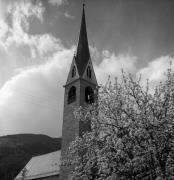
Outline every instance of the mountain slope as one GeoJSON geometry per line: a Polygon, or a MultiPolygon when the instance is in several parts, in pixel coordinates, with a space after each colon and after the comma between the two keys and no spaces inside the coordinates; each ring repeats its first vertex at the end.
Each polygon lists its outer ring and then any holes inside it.
{"type": "Polygon", "coordinates": [[[61,146],[61,138],[52,138],[48,136],[44,135],[24,134],[18,134],[16,135],[12,135],[4,136],[0,137],[0,179],[3,180],[10,180],[14,179],[14,178],[26,164],[30,159],[31,157],[51,152],[58,150],[60,150],[61,146]]]}

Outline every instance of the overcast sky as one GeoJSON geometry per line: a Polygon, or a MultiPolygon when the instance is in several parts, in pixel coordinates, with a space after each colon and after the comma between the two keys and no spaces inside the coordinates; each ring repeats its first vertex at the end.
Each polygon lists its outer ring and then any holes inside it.
{"type": "MultiPolygon", "coordinates": [[[[64,91],[63,86],[65,83],[73,56],[75,52],[79,33],[82,9],[82,0],[0,0],[0,135],[23,133],[34,133],[45,134],[56,137],[61,136],[64,91]]],[[[170,61],[174,62],[174,1],[170,0],[86,0],[86,16],[88,36],[91,55],[98,82],[104,84],[109,74],[111,77],[120,76],[122,67],[126,71],[137,75],[142,73],[143,79],[148,79],[152,83],[158,82],[163,76],[163,74],[169,66],[170,61]]]]}

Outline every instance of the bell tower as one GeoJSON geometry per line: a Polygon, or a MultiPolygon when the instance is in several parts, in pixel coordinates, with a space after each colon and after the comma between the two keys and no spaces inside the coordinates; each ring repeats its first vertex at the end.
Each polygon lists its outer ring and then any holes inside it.
{"type": "MultiPolygon", "coordinates": [[[[77,121],[74,116],[74,110],[80,106],[84,107],[87,105],[94,103],[97,97],[95,92],[97,92],[96,90],[98,86],[98,85],[95,74],[90,56],[87,34],[86,26],[85,13],[85,6],[83,3],[83,6],[81,24],[79,39],[76,53],[73,58],[72,62],[68,76],[67,81],[64,87],[65,88],[64,101],[63,123],[62,132],[62,142],[61,155],[63,159],[66,155],[67,150],[70,144],[76,137],[76,136],[80,136],[83,132],[89,130],[89,124],[87,125],[83,125],[77,121]]],[[[64,180],[68,179],[68,171],[65,167],[61,166],[60,175],[60,180],[64,180]]]]}

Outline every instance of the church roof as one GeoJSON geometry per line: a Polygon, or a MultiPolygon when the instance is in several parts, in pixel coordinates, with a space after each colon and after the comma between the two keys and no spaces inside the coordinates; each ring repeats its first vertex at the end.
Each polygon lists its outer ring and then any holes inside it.
{"type": "Polygon", "coordinates": [[[54,152],[38,156],[33,157],[27,164],[25,167],[17,176],[14,180],[22,180],[22,174],[24,169],[26,170],[25,176],[25,180],[40,179],[39,178],[52,176],[57,175],[59,175],[60,165],[60,161],[61,151],[56,151],[54,152]]]}
{"type": "Polygon", "coordinates": [[[77,52],[75,58],[76,63],[79,74],[79,76],[82,76],[86,66],[90,58],[90,54],[89,50],[87,34],[86,25],[85,14],[84,5],[83,3],[83,7],[82,16],[81,25],[79,39],[77,48],[77,52]]]}

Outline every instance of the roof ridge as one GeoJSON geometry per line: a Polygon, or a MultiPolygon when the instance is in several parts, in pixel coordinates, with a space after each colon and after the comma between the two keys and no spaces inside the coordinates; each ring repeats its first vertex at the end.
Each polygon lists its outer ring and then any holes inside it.
{"type": "Polygon", "coordinates": [[[46,155],[55,153],[60,151],[61,153],[61,150],[56,150],[58,151],[55,151],[48,153],[35,156],[33,156],[30,160],[34,158],[42,156],[46,156],[46,155]]]}

